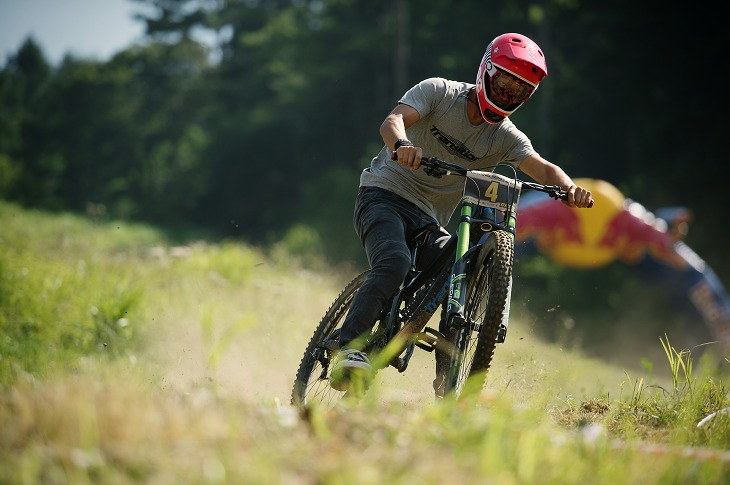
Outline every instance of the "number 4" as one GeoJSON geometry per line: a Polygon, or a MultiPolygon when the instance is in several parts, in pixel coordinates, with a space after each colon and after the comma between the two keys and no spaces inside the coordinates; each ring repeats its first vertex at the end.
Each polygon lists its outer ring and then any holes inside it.
{"type": "Polygon", "coordinates": [[[484,195],[486,198],[490,199],[493,203],[497,201],[498,197],[498,189],[500,184],[497,182],[492,181],[490,184],[486,189],[484,195]]]}

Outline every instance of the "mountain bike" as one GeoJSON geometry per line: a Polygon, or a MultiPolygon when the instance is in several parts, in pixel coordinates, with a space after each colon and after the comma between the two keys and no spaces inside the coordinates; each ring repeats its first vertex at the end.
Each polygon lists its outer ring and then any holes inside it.
{"type": "Polygon", "coordinates": [[[370,358],[375,372],[343,393],[332,388],[329,381],[331,366],[339,349],[339,331],[355,295],[370,271],[361,272],[341,291],[320,321],[307,346],[298,368],[291,396],[291,404],[302,408],[313,405],[330,408],[346,397],[361,398],[379,370],[389,367],[405,372],[416,348],[436,353],[436,378],[433,383],[435,395],[438,399],[450,395],[459,399],[469,378],[480,391],[486,383],[486,373],[491,364],[496,345],[505,341],[509,317],[518,201],[523,188],[544,192],[552,198],[567,200],[567,193],[559,187],[520,180],[513,165],[502,163],[488,167],[489,171],[473,170],[432,157],[423,157],[420,165],[427,175],[435,177],[456,176],[464,178],[464,191],[457,210],[460,216],[456,233],[442,249],[434,262],[423,268],[418,267],[418,253],[436,226],[425,228],[408,243],[411,249],[411,268],[404,282],[380,315],[363,348],[370,358]],[[439,306],[441,310],[438,329],[427,326],[439,306]]]}

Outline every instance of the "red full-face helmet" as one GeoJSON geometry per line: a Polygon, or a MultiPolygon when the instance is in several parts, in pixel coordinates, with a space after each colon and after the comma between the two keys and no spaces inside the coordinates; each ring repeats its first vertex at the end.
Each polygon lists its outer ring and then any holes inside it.
{"type": "Polygon", "coordinates": [[[498,123],[516,111],[532,94],[537,88],[539,84],[547,75],[547,68],[544,54],[537,44],[526,36],[515,33],[506,33],[495,38],[487,48],[479,68],[476,83],[478,104],[483,117],[488,123],[498,123]]]}

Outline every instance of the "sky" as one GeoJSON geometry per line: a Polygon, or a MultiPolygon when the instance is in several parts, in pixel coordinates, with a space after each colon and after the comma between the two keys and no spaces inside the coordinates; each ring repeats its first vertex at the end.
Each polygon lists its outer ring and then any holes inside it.
{"type": "Polygon", "coordinates": [[[72,53],[75,57],[106,61],[116,53],[132,45],[143,37],[144,27],[142,22],[136,21],[132,18],[133,13],[142,11],[143,7],[129,0],[0,0],[0,66],[4,66],[9,55],[15,54],[27,37],[32,36],[41,47],[48,61],[53,65],[58,65],[66,53],[72,53]]]}

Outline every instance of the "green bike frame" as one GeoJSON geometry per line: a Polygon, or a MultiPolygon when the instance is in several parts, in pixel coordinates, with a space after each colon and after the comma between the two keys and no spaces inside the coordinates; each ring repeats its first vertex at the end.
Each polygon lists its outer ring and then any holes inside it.
{"type": "Polygon", "coordinates": [[[494,229],[506,230],[514,239],[516,220],[516,212],[521,186],[520,181],[492,172],[472,172],[467,181],[462,199],[460,214],[460,220],[457,232],[457,245],[453,269],[449,285],[449,291],[447,311],[449,328],[467,324],[463,311],[467,295],[467,255],[470,250],[471,230],[472,219],[476,208],[481,207],[493,209],[495,214],[499,213],[504,214],[503,222],[491,224],[489,230],[494,229]]]}

